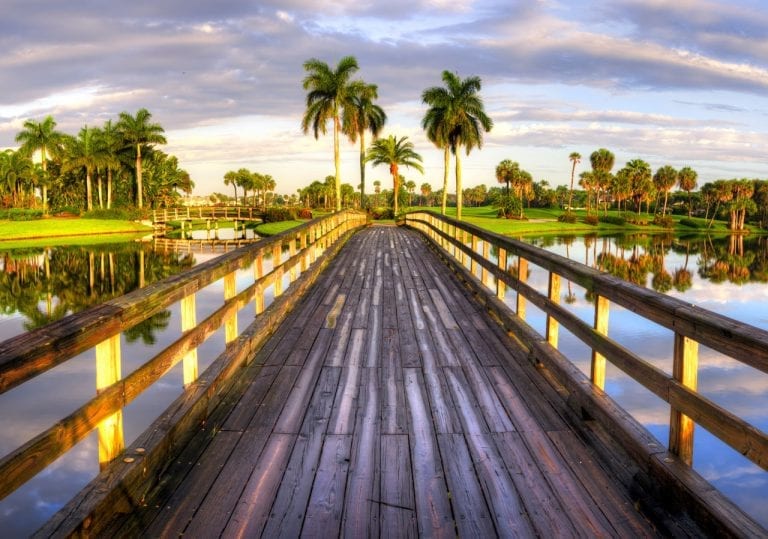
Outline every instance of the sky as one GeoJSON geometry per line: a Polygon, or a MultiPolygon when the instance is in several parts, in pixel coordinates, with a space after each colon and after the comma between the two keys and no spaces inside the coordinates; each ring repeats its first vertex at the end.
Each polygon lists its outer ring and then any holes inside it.
{"type": "MultiPolygon", "coordinates": [[[[425,88],[441,85],[442,70],[482,78],[481,96],[495,127],[484,137],[483,146],[462,157],[464,186],[496,184],[495,167],[503,158],[516,161],[536,179],[563,186],[570,182],[569,153],[577,151],[584,157],[576,172],[588,169],[589,153],[604,146],[616,154],[616,170],[630,159],[643,158],[655,169],[663,165],[690,166],[699,172],[699,183],[733,177],[768,178],[768,10],[764,0],[563,0],[387,0],[169,0],[110,2],[103,0],[4,0],[0,31],[0,149],[17,147],[14,139],[25,120],[53,116],[61,130],[75,135],[83,125],[97,126],[123,112],[147,108],[167,132],[163,151],[177,156],[196,184],[195,195],[231,191],[223,185],[223,173],[243,167],[275,177],[278,192],[288,194],[334,172],[331,129],[317,140],[299,127],[305,106],[304,61],[316,57],[334,67],[342,56],[355,55],[360,67],[356,77],[378,85],[380,104],[389,117],[383,135],[408,136],[424,159],[425,173],[404,169],[405,179],[442,187],[442,153],[427,140],[420,126],[425,109],[420,97],[425,88]]],[[[358,146],[342,142],[342,182],[359,185],[358,146]]],[[[386,167],[368,168],[366,183],[379,179],[386,188],[391,182],[386,167]]]]}

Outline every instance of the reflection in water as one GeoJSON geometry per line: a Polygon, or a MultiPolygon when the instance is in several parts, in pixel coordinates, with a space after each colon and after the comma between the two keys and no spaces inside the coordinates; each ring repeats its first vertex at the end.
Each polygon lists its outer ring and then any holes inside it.
{"type": "MultiPolygon", "coordinates": [[[[552,237],[525,238],[531,243],[635,283],[681,299],[686,302],[768,330],[768,317],[765,306],[768,301],[768,237],[738,236],[674,236],[667,234],[629,234],[620,236],[552,237]]],[[[768,375],[701,346],[699,357],[698,392],[739,415],[763,431],[768,431],[768,375]]],[[[768,527],[768,516],[763,509],[768,496],[768,473],[733,450],[702,428],[696,427],[693,465],[702,475],[764,525],[768,527]]],[[[611,305],[609,336],[669,374],[672,368],[673,333],[617,305],[611,305]]],[[[618,369],[608,365],[606,391],[665,444],[669,435],[669,406],[618,369]]],[[[563,300],[574,313],[591,324],[594,314],[593,297],[582,288],[568,281],[564,287],[563,300]]],[[[589,350],[566,331],[558,348],[589,376],[589,350]]],[[[536,268],[528,280],[539,290],[546,290],[546,272],[536,268]]],[[[541,312],[529,313],[528,322],[543,335],[545,318],[541,312]]]]}

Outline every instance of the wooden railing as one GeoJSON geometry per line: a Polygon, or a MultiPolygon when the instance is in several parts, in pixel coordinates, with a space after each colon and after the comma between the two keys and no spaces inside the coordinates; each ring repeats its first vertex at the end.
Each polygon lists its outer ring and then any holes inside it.
{"type": "Polygon", "coordinates": [[[347,211],[314,220],[293,229],[222,255],[187,271],[41,328],[0,343],[0,394],[20,385],[81,353],[96,348],[96,395],[76,410],[7,455],[0,459],[0,500],[17,489],[96,428],[99,432],[99,459],[103,466],[126,454],[122,426],[122,410],[179,362],[183,362],[184,393],[172,407],[173,424],[148,429],[139,446],[120,462],[124,467],[110,475],[110,482],[117,477],[146,478],[149,463],[162,464],[171,446],[184,443],[184,429],[199,423],[222,392],[231,382],[232,374],[252,359],[253,351],[266,339],[352,232],[366,223],[365,214],[347,211]],[[121,334],[175,304],[180,304],[181,323],[176,340],[121,379],[121,334]],[[223,279],[224,291],[221,305],[203,321],[197,321],[195,300],[197,292],[223,279]],[[223,326],[226,346],[224,351],[199,378],[197,348],[223,326]],[[238,334],[237,313],[252,301],[256,319],[243,334],[238,334]],[[236,271],[252,269],[252,283],[240,292],[236,290],[236,271]],[[265,293],[272,290],[273,302],[265,311],[265,293]],[[284,295],[284,279],[290,283],[284,295]],[[265,258],[273,263],[265,268],[265,258]]]}
{"type": "MultiPolygon", "coordinates": [[[[565,374],[578,374],[573,366],[560,361],[564,357],[557,351],[559,326],[563,326],[592,350],[591,381],[598,390],[604,389],[606,359],[671,406],[668,451],[690,466],[692,460],[694,423],[701,426],[764,469],[768,469],[768,435],[747,421],[697,392],[698,348],[700,344],[768,374],[768,332],[622,280],[528,244],[495,234],[472,225],[427,212],[415,212],[405,215],[405,224],[422,232],[434,243],[440,252],[468,282],[474,282],[480,300],[512,330],[528,332],[527,340],[539,359],[543,357],[553,358],[548,366],[565,374]],[[671,330],[674,336],[672,376],[666,373],[635,353],[623,347],[607,335],[610,303],[620,305],[648,320],[671,330]],[[594,324],[590,325],[559,304],[561,279],[568,279],[595,294],[594,324]],[[543,339],[518,322],[525,319],[526,302],[530,302],[546,313],[546,334],[543,339]],[[538,291],[527,283],[528,264],[533,264],[549,272],[547,291],[538,291]],[[508,317],[509,310],[503,302],[507,288],[516,291],[516,321],[508,317]],[[491,257],[491,247],[497,251],[496,262],[491,257]],[[509,264],[512,256],[517,257],[517,264],[509,264]]],[[[578,382],[561,380],[578,391],[578,382]]],[[[590,412],[599,414],[594,406],[590,412]]]]}
{"type": "Polygon", "coordinates": [[[176,221],[206,219],[241,220],[259,220],[263,217],[263,213],[260,209],[252,207],[234,206],[215,206],[213,207],[191,207],[156,209],[152,210],[152,220],[154,224],[176,221]]]}

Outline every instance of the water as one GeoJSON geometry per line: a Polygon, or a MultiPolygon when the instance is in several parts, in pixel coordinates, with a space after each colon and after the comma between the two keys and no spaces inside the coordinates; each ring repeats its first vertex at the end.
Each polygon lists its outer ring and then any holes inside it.
{"type": "MultiPolygon", "coordinates": [[[[638,235],[571,237],[530,237],[523,240],[556,253],[698,306],[764,329],[768,329],[768,237],[679,237],[646,234],[638,235]]],[[[698,425],[695,433],[693,465],[698,472],[762,524],[768,528],[765,501],[768,497],[768,473],[720,441],[698,425]]],[[[698,391],[763,431],[768,431],[768,375],[702,346],[699,355],[698,391]]],[[[672,371],[673,332],[612,303],[609,318],[609,336],[668,374],[672,371]]],[[[606,381],[606,391],[666,445],[669,434],[669,405],[609,363],[606,381]]],[[[585,290],[566,281],[562,285],[562,304],[591,324],[594,316],[593,300],[585,290]]],[[[591,351],[561,326],[559,349],[589,376],[591,351]]],[[[529,303],[527,321],[544,335],[545,315],[529,303]]],[[[529,282],[539,290],[546,290],[547,274],[543,269],[532,267],[529,282]]]]}

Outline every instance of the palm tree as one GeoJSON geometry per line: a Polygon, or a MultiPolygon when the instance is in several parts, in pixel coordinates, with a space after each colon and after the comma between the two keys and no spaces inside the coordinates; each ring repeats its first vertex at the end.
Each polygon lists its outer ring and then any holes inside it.
{"type": "Polygon", "coordinates": [[[381,183],[378,179],[373,182],[374,186],[374,191],[376,196],[375,199],[375,204],[378,208],[379,200],[379,195],[381,191],[381,183]]]}
{"type": "Polygon", "coordinates": [[[570,214],[571,210],[573,193],[575,169],[577,164],[580,163],[581,158],[581,154],[578,152],[573,152],[569,155],[569,159],[572,163],[571,180],[570,185],[570,189],[568,203],[568,211],[570,214]]]}
{"type": "MultiPolygon", "coordinates": [[[[590,161],[593,171],[593,185],[596,191],[596,208],[599,213],[599,198],[600,192],[606,190],[610,183],[610,177],[611,171],[614,165],[615,158],[613,153],[603,147],[590,154],[590,161]]],[[[607,200],[605,200],[604,206],[607,214],[607,200]]]]}
{"type": "Polygon", "coordinates": [[[113,188],[113,173],[121,170],[121,163],[119,158],[123,143],[122,137],[116,126],[111,120],[107,120],[104,124],[103,128],[98,132],[98,145],[105,156],[104,165],[107,171],[107,188],[106,205],[107,209],[111,208],[113,188]]]}
{"type": "Polygon", "coordinates": [[[23,187],[24,183],[28,183],[34,176],[34,166],[28,155],[22,151],[6,150],[0,154],[0,182],[9,188],[14,205],[18,204],[20,194],[23,192],[23,187]]]}
{"type": "Polygon", "coordinates": [[[150,148],[155,144],[167,144],[163,127],[157,123],[151,123],[151,113],[143,107],[133,116],[126,112],[120,112],[117,128],[127,145],[131,147],[135,152],[136,201],[138,209],[143,208],[142,154],[142,147],[150,148]]]}
{"type": "MultiPolygon", "coordinates": [[[[21,144],[20,149],[30,155],[39,149],[41,154],[41,162],[44,176],[47,176],[47,160],[49,153],[62,143],[64,134],[55,130],[56,124],[52,116],[48,115],[42,122],[36,122],[32,120],[25,121],[23,125],[23,130],[16,135],[15,140],[21,144]]],[[[47,178],[44,178],[41,193],[43,207],[43,211],[47,213],[47,178]]]]}
{"type": "Polygon", "coordinates": [[[642,201],[652,189],[652,172],[649,164],[641,159],[635,159],[628,162],[625,167],[630,186],[630,196],[636,204],[638,216],[640,213],[642,201]]]}
{"type": "Polygon", "coordinates": [[[264,191],[264,208],[266,211],[267,201],[267,197],[268,193],[275,190],[276,186],[276,182],[271,175],[267,174],[263,176],[262,187],[264,191]]]}
{"type": "Polygon", "coordinates": [[[347,106],[351,106],[350,100],[352,96],[361,93],[365,84],[359,81],[351,82],[350,78],[358,69],[357,60],[352,56],[346,56],[340,60],[334,71],[326,63],[314,58],[307,60],[304,64],[304,68],[308,73],[303,82],[303,88],[308,91],[306,101],[306,110],[302,119],[302,129],[305,134],[311,129],[317,140],[320,133],[325,134],[327,121],[333,120],[336,206],[337,211],[341,211],[341,180],[339,142],[339,136],[342,127],[341,120],[343,111],[347,106]]]}
{"type": "Polygon", "coordinates": [[[447,169],[449,162],[448,148],[454,154],[456,161],[455,165],[457,208],[457,219],[461,220],[462,198],[462,186],[460,154],[458,150],[463,146],[468,154],[475,147],[482,148],[482,133],[490,131],[493,125],[492,119],[485,114],[483,102],[478,94],[481,88],[481,81],[479,77],[473,76],[462,80],[458,75],[446,70],[441,75],[446,87],[430,87],[422,93],[422,102],[430,106],[422,121],[422,126],[427,132],[428,138],[440,148],[444,148],[446,152],[445,159],[446,168],[444,180],[443,214],[447,195],[447,169]]]}
{"type": "Polygon", "coordinates": [[[238,184],[237,181],[238,177],[236,171],[229,171],[224,174],[224,185],[232,185],[234,189],[234,197],[235,205],[238,205],[237,198],[237,188],[238,184]]]}
{"type": "Polygon", "coordinates": [[[92,177],[94,172],[101,164],[101,157],[98,152],[97,141],[94,129],[86,126],[80,130],[77,138],[71,137],[67,138],[65,159],[62,166],[62,172],[85,168],[86,177],[86,207],[87,211],[93,210],[93,200],[92,177]]]}
{"type": "Polygon", "coordinates": [[[360,140],[360,186],[361,208],[364,207],[365,185],[365,131],[370,131],[374,140],[377,138],[387,120],[387,116],[381,107],[372,101],[377,98],[377,86],[373,84],[355,85],[358,91],[350,96],[349,103],[344,107],[342,124],[343,132],[348,136],[352,143],[356,142],[358,135],[360,140]]]}
{"type": "Polygon", "coordinates": [[[668,164],[658,169],[656,173],[653,177],[653,183],[658,190],[664,192],[664,202],[662,216],[666,215],[668,196],[669,191],[676,185],[678,178],[678,171],[668,164]]]}
{"type": "Polygon", "coordinates": [[[420,155],[414,151],[414,147],[412,143],[408,141],[405,135],[398,140],[394,135],[390,135],[388,138],[375,140],[368,151],[366,160],[372,162],[374,166],[381,164],[389,165],[389,169],[393,179],[394,199],[394,214],[398,215],[399,181],[399,166],[413,167],[423,174],[423,168],[421,164],[422,159],[420,155]]]}
{"type": "Polygon", "coordinates": [[[421,194],[424,200],[422,205],[430,206],[430,198],[432,191],[431,185],[426,182],[421,184],[420,189],[421,194]]]}
{"type": "Polygon", "coordinates": [[[506,185],[507,196],[510,192],[510,183],[519,168],[519,164],[508,159],[503,159],[497,166],[495,170],[496,177],[498,182],[507,184],[506,185]]]}
{"type": "Polygon", "coordinates": [[[690,167],[686,166],[681,169],[678,173],[678,185],[680,189],[686,191],[688,194],[688,217],[691,217],[692,212],[691,197],[691,193],[697,186],[697,172],[690,167]]]}

